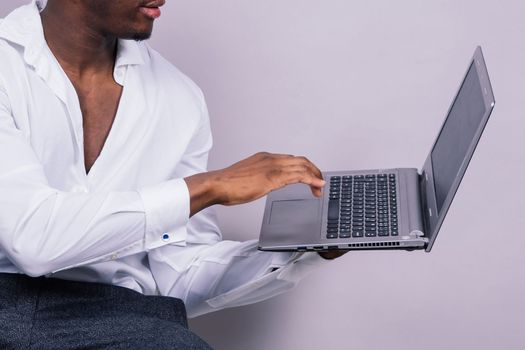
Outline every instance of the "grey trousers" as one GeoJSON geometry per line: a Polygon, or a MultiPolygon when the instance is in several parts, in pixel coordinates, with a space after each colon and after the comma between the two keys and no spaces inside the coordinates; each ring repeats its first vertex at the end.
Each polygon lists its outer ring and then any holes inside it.
{"type": "Polygon", "coordinates": [[[211,349],[211,347],[188,329],[184,303],[179,299],[162,296],[146,296],[126,288],[96,283],[75,282],[42,277],[34,278],[19,274],[0,273],[0,349],[160,349],[211,349]]]}

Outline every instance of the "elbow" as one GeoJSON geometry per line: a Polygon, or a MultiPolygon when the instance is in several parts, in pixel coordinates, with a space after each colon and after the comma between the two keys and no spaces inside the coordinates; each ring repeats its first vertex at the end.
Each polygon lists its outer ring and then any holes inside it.
{"type": "Polygon", "coordinates": [[[23,273],[31,277],[39,277],[50,273],[58,269],[56,265],[59,254],[57,255],[56,244],[44,244],[41,239],[36,238],[33,230],[23,231],[13,230],[14,234],[10,235],[4,235],[0,245],[10,261],[23,273]],[[55,250],[50,248],[55,246],[55,250]]]}
{"type": "Polygon", "coordinates": [[[23,258],[25,259],[20,259],[14,263],[24,274],[33,277],[39,277],[47,274],[52,272],[47,263],[43,261],[37,259],[27,258],[23,258]]]}
{"type": "Polygon", "coordinates": [[[51,266],[49,258],[37,253],[30,251],[19,251],[15,252],[11,251],[9,255],[8,253],[9,258],[14,265],[25,274],[31,277],[39,277],[47,274],[53,271],[53,267],[51,266]]]}
{"type": "Polygon", "coordinates": [[[31,264],[18,265],[19,269],[26,275],[32,277],[38,277],[43,276],[51,272],[50,270],[42,267],[42,265],[35,264],[31,263],[31,264]]]}

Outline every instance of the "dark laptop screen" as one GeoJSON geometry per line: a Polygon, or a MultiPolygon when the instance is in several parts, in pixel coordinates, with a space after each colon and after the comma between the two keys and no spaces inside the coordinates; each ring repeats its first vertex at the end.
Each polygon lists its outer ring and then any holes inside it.
{"type": "Polygon", "coordinates": [[[434,180],[438,214],[440,213],[445,200],[452,187],[455,179],[459,174],[461,166],[467,155],[468,150],[481,124],[486,111],[482,90],[476,67],[473,62],[469,69],[465,79],[455,100],[431,154],[434,180]]]}

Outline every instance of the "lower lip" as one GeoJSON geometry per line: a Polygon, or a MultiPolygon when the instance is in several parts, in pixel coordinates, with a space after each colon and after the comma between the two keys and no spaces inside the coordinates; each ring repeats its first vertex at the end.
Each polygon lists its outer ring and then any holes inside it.
{"type": "Polygon", "coordinates": [[[140,7],[140,12],[152,19],[155,19],[160,17],[161,13],[160,8],[156,7],[140,7]]]}

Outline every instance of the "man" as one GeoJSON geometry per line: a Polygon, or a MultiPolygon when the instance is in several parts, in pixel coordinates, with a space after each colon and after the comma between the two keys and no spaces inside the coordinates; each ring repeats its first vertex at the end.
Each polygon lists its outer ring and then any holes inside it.
{"type": "MultiPolygon", "coordinates": [[[[109,348],[207,349],[208,345],[187,329],[186,315],[195,316],[223,308],[256,302],[290,289],[310,268],[324,260],[315,254],[257,252],[255,241],[241,242],[222,241],[211,206],[216,204],[231,205],[246,203],[291,183],[308,184],[319,197],[324,183],[319,169],[304,157],[260,153],[223,170],[206,172],[207,157],[211,146],[210,126],[203,95],[196,85],[142,41],[150,36],[154,20],[159,17],[164,0],[51,0],[47,2],[35,0],[9,14],[0,25],[0,348],[109,348]]],[[[334,258],[341,254],[336,252],[323,258],[334,258]]]]}

